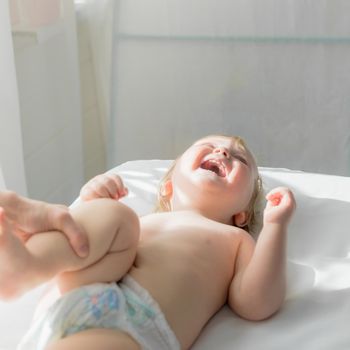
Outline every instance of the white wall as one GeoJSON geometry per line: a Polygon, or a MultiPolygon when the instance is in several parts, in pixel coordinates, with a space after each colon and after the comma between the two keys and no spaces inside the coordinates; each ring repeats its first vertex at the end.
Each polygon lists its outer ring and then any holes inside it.
{"type": "Polygon", "coordinates": [[[14,190],[22,194],[26,194],[26,187],[22,147],[20,118],[16,77],[14,64],[13,47],[11,37],[11,33],[9,15],[9,10],[7,1],[0,1],[0,94],[0,166],[7,188],[14,190]]]}
{"type": "Polygon", "coordinates": [[[26,33],[14,33],[15,56],[23,130],[24,160],[27,179],[29,196],[35,198],[48,201],[68,204],[76,197],[83,182],[83,164],[79,75],[74,5],[72,0],[63,0],[63,20],[50,26],[40,28],[40,30],[26,33]]]}
{"type": "Polygon", "coordinates": [[[143,2],[132,0],[119,0],[118,4],[115,36],[112,110],[115,123],[110,127],[110,140],[113,147],[109,166],[132,159],[173,158],[198,137],[211,133],[237,134],[244,137],[256,155],[260,165],[292,168],[301,170],[346,175],[350,175],[350,101],[348,97],[350,89],[350,38],[350,1],[229,0],[221,1],[210,0],[168,1],[154,0],[143,2]]]}

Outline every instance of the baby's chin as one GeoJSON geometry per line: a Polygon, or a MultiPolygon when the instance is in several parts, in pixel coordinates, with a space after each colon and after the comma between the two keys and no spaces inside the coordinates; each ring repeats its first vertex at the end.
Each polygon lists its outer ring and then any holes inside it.
{"type": "Polygon", "coordinates": [[[202,192],[205,194],[211,193],[216,196],[219,196],[215,198],[216,201],[220,198],[220,195],[227,192],[226,179],[221,177],[210,171],[204,170],[199,168],[191,177],[191,187],[189,190],[195,193],[202,192]]]}

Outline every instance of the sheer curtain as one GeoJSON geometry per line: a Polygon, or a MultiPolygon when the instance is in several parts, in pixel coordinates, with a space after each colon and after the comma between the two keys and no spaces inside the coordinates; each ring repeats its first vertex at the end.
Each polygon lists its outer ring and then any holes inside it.
{"type": "Polygon", "coordinates": [[[112,34],[114,15],[114,7],[116,2],[113,0],[86,0],[79,5],[83,7],[84,15],[87,20],[88,26],[87,28],[90,41],[93,60],[97,96],[100,121],[102,128],[104,140],[106,142],[108,127],[109,129],[110,103],[111,70],[112,46],[112,34]]]}
{"type": "Polygon", "coordinates": [[[27,195],[24,167],[20,118],[19,109],[18,93],[14,61],[13,47],[10,24],[8,1],[0,1],[0,95],[0,190],[5,184],[8,189],[14,190],[23,195],[27,195]]]}
{"type": "Polygon", "coordinates": [[[109,124],[110,166],[131,159],[174,158],[192,141],[207,133],[237,134],[243,136],[256,154],[260,165],[282,167],[350,176],[350,74],[350,20],[350,2],[346,0],[221,0],[151,0],[144,2],[133,0],[115,1],[116,17],[114,21],[111,124],[109,124]]]}

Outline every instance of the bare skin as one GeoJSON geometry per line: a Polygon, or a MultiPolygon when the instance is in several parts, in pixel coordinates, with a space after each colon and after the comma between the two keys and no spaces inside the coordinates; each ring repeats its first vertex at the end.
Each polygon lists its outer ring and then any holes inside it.
{"type": "MultiPolygon", "coordinates": [[[[157,301],[183,349],[189,349],[212,316],[227,302],[231,309],[241,317],[252,320],[262,320],[274,314],[283,303],[285,292],[285,271],[287,227],[295,206],[293,194],[286,188],[276,188],[268,194],[264,217],[264,225],[256,244],[247,232],[238,227],[232,226],[232,222],[243,226],[247,216],[246,209],[252,194],[256,174],[253,162],[248,152],[243,153],[247,160],[242,161],[234,152],[241,152],[229,138],[214,138],[193,146],[185,152],[175,170],[170,184],[166,185],[165,193],[172,200],[172,211],[148,215],[141,218],[139,225],[134,212],[111,199],[89,201],[71,213],[75,221],[86,230],[90,245],[90,256],[85,259],[77,258],[66,239],[59,233],[33,236],[24,247],[17,243],[0,211],[0,262],[27,263],[32,269],[20,287],[18,280],[12,285],[18,288],[20,293],[54,276],[61,294],[86,283],[120,280],[127,271],[157,301]],[[212,167],[205,162],[214,158],[213,163],[222,165],[222,169],[214,172],[212,167]],[[41,261],[47,261],[46,269],[37,264],[38,254],[41,261]],[[26,258],[28,251],[36,254],[35,259],[26,258]],[[10,250],[16,253],[16,259],[11,255],[10,250]],[[192,191],[185,191],[189,185],[192,191]]],[[[100,330],[96,329],[75,334],[50,345],[47,350],[61,350],[81,347],[88,343],[91,349],[138,349],[139,345],[129,336],[117,330],[100,330]],[[94,341],[87,342],[93,336],[94,341]]],[[[119,198],[127,193],[119,177],[114,182],[109,175],[92,184],[88,183],[82,192],[90,199],[99,197],[119,198]]],[[[0,292],[11,274],[19,276],[16,267],[0,271],[0,292]]]]}
{"type": "Polygon", "coordinates": [[[50,204],[35,200],[33,200],[20,196],[13,192],[9,191],[0,191],[0,205],[4,210],[7,217],[13,224],[14,231],[21,240],[25,242],[35,233],[51,230],[58,230],[66,235],[77,255],[85,258],[88,254],[88,244],[86,236],[84,232],[81,228],[77,226],[71,216],[67,207],[63,205],[50,204]]]}
{"type": "Polygon", "coordinates": [[[226,303],[228,290],[234,274],[235,263],[240,243],[252,244],[250,237],[240,229],[213,221],[190,212],[154,214],[141,219],[141,230],[142,234],[135,263],[129,272],[140,284],[146,288],[160,305],[170,325],[184,349],[188,349],[210,318],[226,303]]]}

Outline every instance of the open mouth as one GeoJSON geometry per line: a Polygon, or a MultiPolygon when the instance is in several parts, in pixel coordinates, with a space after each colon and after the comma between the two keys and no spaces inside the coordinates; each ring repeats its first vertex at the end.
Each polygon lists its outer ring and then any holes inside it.
{"type": "Polygon", "coordinates": [[[217,160],[211,159],[212,160],[207,160],[203,162],[200,166],[202,169],[210,171],[216,174],[217,176],[224,177],[226,176],[226,171],[225,167],[221,162],[217,160]]]}

